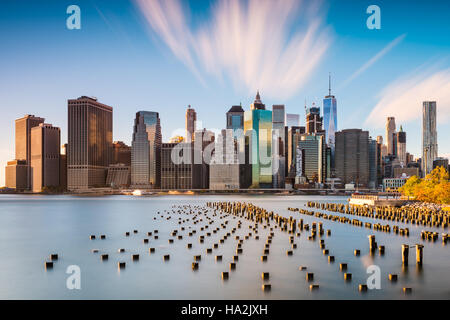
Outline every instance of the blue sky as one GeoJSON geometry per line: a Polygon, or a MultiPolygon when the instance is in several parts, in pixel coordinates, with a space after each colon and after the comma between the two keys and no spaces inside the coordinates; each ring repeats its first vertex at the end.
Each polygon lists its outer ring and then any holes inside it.
{"type": "MultiPolygon", "coordinates": [[[[62,128],[62,142],[67,142],[67,99],[87,95],[98,97],[99,101],[114,106],[114,139],[130,143],[134,116],[137,110],[160,111],[164,140],[168,140],[176,129],[183,129],[185,109],[189,103],[195,108],[204,127],[221,129],[225,126],[225,114],[231,106],[242,102],[244,109],[248,109],[258,88],[266,105],[285,104],[288,113],[299,113],[304,123],[304,102],[322,105],[322,97],[328,93],[328,72],[332,73],[333,91],[338,101],[338,128],[365,128],[374,137],[384,134],[384,118],[389,115],[396,116],[398,127],[401,123],[408,136],[407,150],[420,157],[421,140],[420,111],[422,99],[437,100],[439,155],[450,155],[449,127],[450,115],[450,26],[448,19],[450,1],[357,1],[353,0],[307,1],[300,5],[294,0],[280,1],[293,7],[287,11],[275,1],[206,1],[84,0],[25,1],[1,0],[0,5],[0,93],[1,100],[0,137],[0,167],[14,158],[14,119],[33,113],[62,128]],[[81,8],[81,30],[67,30],[66,25],[66,8],[73,3],[81,8]],[[377,4],[381,10],[381,30],[369,30],[366,25],[368,5],[377,4]],[[240,13],[240,19],[235,21],[235,13],[240,13]]],[[[4,185],[4,169],[0,173],[0,185],[4,185]]]]}

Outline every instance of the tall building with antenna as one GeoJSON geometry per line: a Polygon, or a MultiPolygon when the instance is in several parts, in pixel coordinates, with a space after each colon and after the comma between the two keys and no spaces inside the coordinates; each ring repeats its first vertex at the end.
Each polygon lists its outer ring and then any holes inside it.
{"type": "Polygon", "coordinates": [[[327,96],[323,100],[323,127],[325,131],[325,136],[327,145],[331,148],[333,155],[335,150],[335,132],[338,131],[337,120],[337,101],[334,95],[331,94],[331,73],[329,76],[329,92],[327,96]]]}

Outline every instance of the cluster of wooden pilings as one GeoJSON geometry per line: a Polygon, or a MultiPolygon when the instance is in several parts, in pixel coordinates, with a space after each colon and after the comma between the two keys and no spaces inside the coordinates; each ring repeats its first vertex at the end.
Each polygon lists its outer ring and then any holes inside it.
{"type": "MultiPolygon", "coordinates": [[[[328,220],[345,224],[349,224],[358,227],[364,227],[368,229],[372,229],[378,231],[389,233],[391,232],[391,228],[389,224],[383,225],[378,223],[374,224],[367,222],[363,222],[357,219],[351,219],[344,216],[328,214],[320,212],[317,212],[309,210],[297,208],[293,208],[289,207],[288,210],[293,212],[297,212],[304,215],[313,216],[321,219],[328,220]]],[[[401,235],[409,236],[409,229],[407,232],[402,229],[401,235]]],[[[397,226],[393,226],[393,230],[401,230],[397,226]]]]}
{"type": "Polygon", "coordinates": [[[360,216],[370,218],[406,223],[431,227],[437,227],[448,228],[450,220],[450,213],[443,211],[436,211],[428,208],[396,207],[387,206],[377,207],[362,206],[331,203],[308,202],[307,205],[309,208],[313,208],[346,214],[360,216]]]}
{"type": "Polygon", "coordinates": [[[272,211],[268,212],[266,209],[255,206],[255,205],[242,202],[207,202],[207,206],[213,209],[217,210],[221,210],[229,214],[257,223],[265,223],[267,226],[271,221],[275,222],[275,225],[282,231],[292,234],[296,233],[298,226],[301,231],[303,228],[303,219],[297,224],[297,220],[291,217],[287,218],[283,216],[277,214],[272,211]]]}

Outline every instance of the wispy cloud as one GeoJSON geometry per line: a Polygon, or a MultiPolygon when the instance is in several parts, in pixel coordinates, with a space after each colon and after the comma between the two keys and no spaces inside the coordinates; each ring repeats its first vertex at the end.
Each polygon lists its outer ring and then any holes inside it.
{"type": "Polygon", "coordinates": [[[434,67],[428,68],[421,67],[413,72],[393,82],[385,87],[380,93],[378,102],[366,120],[365,124],[374,128],[379,128],[383,127],[387,116],[394,116],[398,122],[408,122],[421,119],[423,101],[437,101],[438,123],[447,123],[450,119],[450,68],[436,71],[434,67]]]}
{"type": "Polygon", "coordinates": [[[189,19],[190,13],[188,8],[184,8],[179,0],[135,0],[152,30],[158,34],[177,58],[199,77],[207,74],[221,78],[226,77],[232,81],[235,86],[252,92],[259,88],[265,95],[275,98],[286,98],[292,95],[302,87],[324,56],[331,41],[330,30],[322,24],[319,7],[316,1],[304,3],[298,0],[218,0],[212,9],[210,18],[199,23],[197,28],[192,27],[189,19]]]}
{"type": "Polygon", "coordinates": [[[349,84],[356,78],[364,72],[390,51],[402,41],[406,36],[406,34],[403,34],[393,40],[374,56],[370,59],[347,79],[339,86],[338,90],[340,90],[347,86],[349,84]]]}

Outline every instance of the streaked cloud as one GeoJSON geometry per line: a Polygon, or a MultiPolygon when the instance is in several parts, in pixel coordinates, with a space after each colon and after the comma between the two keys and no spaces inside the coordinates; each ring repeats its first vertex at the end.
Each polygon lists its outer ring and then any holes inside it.
{"type": "Polygon", "coordinates": [[[447,123],[450,119],[450,68],[441,70],[432,70],[436,68],[424,68],[422,67],[407,75],[393,82],[385,87],[378,96],[379,100],[366,120],[365,124],[374,128],[382,128],[385,124],[385,120],[387,116],[394,116],[397,123],[403,123],[421,119],[423,101],[437,101],[437,118],[439,123],[447,123]]]}
{"type": "Polygon", "coordinates": [[[402,41],[406,37],[406,33],[396,38],[387,45],[380,51],[370,59],[356,71],[347,79],[339,86],[338,90],[340,90],[347,86],[349,84],[356,78],[364,72],[389,52],[402,41]]]}
{"type": "Polygon", "coordinates": [[[219,0],[213,5],[209,18],[200,22],[196,21],[196,27],[192,27],[189,8],[184,7],[179,0],[134,0],[151,28],[171,50],[175,56],[200,78],[211,74],[219,79],[228,78],[237,89],[243,89],[252,93],[259,88],[265,95],[275,98],[287,98],[295,93],[303,86],[324,56],[331,42],[330,28],[324,26],[319,13],[320,6],[317,1],[304,3],[298,0],[219,0]]]}

